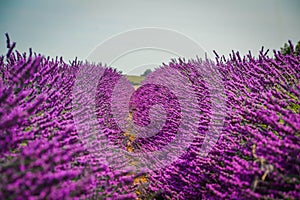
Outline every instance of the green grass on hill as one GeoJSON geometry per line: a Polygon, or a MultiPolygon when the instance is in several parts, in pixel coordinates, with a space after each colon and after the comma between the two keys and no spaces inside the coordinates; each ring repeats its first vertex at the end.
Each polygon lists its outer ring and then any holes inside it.
{"type": "Polygon", "coordinates": [[[130,81],[132,85],[137,86],[141,85],[141,83],[144,79],[146,77],[140,76],[130,75],[126,75],[126,78],[130,81]]]}

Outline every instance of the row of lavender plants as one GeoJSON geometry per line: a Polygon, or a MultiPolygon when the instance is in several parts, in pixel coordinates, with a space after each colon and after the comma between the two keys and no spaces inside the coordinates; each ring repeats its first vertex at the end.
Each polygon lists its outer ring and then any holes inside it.
{"type": "Polygon", "coordinates": [[[7,35],[7,54],[0,57],[0,173],[0,199],[133,199],[137,198],[196,199],[300,199],[300,83],[300,55],[296,54],[283,55],[279,52],[274,51],[274,57],[269,57],[262,49],[257,59],[250,54],[241,58],[238,52],[233,52],[228,59],[216,55],[216,61],[204,60],[175,60],[147,76],[143,86],[134,91],[122,75],[113,69],[77,61],[66,63],[61,58],[52,59],[31,52],[22,54],[14,50],[15,44],[10,42],[7,35]],[[140,163],[129,162],[110,151],[99,151],[100,146],[108,141],[125,152],[130,142],[132,152],[147,156],[141,158],[140,162],[159,162],[161,158],[172,160],[172,164],[159,166],[149,171],[146,176],[147,186],[137,189],[135,181],[140,175],[124,168],[128,164],[147,166],[140,163]],[[80,82],[82,90],[73,90],[78,74],[84,68],[102,72],[95,91],[95,98],[90,98],[89,83],[80,82]],[[201,154],[206,134],[212,129],[208,127],[221,130],[219,137],[214,139],[216,143],[205,157],[201,154]],[[169,148],[173,150],[161,157],[149,157],[150,153],[159,151],[179,136],[180,141],[169,148]],[[218,85],[208,84],[203,75],[211,74],[217,70],[223,88],[222,92],[218,85]],[[128,131],[128,123],[133,124],[131,131],[141,136],[146,130],[152,137],[139,137],[129,141],[126,135],[128,131]],[[91,119],[88,114],[89,106],[94,103],[97,123],[87,122],[91,119]],[[225,102],[221,107],[212,103],[212,97],[225,102]],[[109,165],[102,161],[103,157],[119,161],[109,165]],[[71,104],[74,98],[83,100],[78,107],[71,104]],[[91,142],[85,143],[92,137],[91,129],[99,134],[91,142]],[[164,109],[150,110],[155,104],[162,104],[164,109]],[[222,113],[216,118],[213,113],[214,106],[222,113]],[[125,120],[132,112],[132,121],[125,120]],[[177,151],[183,151],[180,156],[173,154],[177,151]],[[80,116],[80,120],[75,123],[76,116],[80,116]],[[153,121],[150,129],[144,129],[153,121]],[[162,116],[166,116],[161,126],[162,116]],[[112,107],[117,102],[117,109],[112,107]],[[223,121],[222,126],[217,121],[223,121]]]}
{"type": "MultiPolygon", "coordinates": [[[[144,192],[145,197],[150,193],[155,193],[167,199],[300,199],[300,85],[300,58],[299,53],[294,53],[291,43],[292,54],[284,55],[274,50],[274,57],[268,57],[266,52],[261,50],[258,58],[253,57],[250,53],[242,58],[238,52],[231,52],[229,60],[216,54],[216,60],[215,65],[207,60],[184,61],[180,59],[169,64],[171,68],[189,77],[197,94],[199,107],[202,114],[199,119],[198,132],[186,153],[184,154],[171,165],[162,170],[154,171],[149,174],[150,185],[144,192]],[[209,125],[217,128],[217,123],[210,122],[212,114],[209,100],[215,95],[214,90],[219,89],[204,83],[201,71],[206,70],[210,71],[212,68],[220,72],[224,88],[225,102],[223,108],[225,115],[222,132],[216,144],[206,157],[201,155],[204,138],[203,134],[207,133],[209,125]]],[[[142,99],[151,99],[154,90],[137,99],[136,104],[143,103],[142,99]]],[[[162,143],[159,139],[154,145],[155,147],[162,143]]],[[[137,121],[144,116],[136,114],[137,121]]],[[[163,75],[160,79],[167,79],[163,75]]],[[[184,134],[188,134],[188,128],[184,134]]],[[[219,96],[220,101],[223,96],[219,96]]]]}
{"type": "MultiPolygon", "coordinates": [[[[81,66],[88,65],[77,61],[67,64],[61,58],[51,59],[34,53],[30,50],[29,54],[14,51],[15,43],[11,43],[7,34],[7,54],[0,58],[1,77],[0,82],[0,147],[0,199],[134,199],[136,195],[132,186],[134,175],[128,171],[115,170],[99,162],[99,157],[90,153],[81,140],[74,122],[73,115],[80,114],[81,110],[72,112],[72,89],[76,75],[81,66]]],[[[111,86],[113,78],[121,76],[116,70],[90,65],[106,71],[106,84],[111,86]]],[[[82,94],[74,94],[79,96],[82,94]]]]}

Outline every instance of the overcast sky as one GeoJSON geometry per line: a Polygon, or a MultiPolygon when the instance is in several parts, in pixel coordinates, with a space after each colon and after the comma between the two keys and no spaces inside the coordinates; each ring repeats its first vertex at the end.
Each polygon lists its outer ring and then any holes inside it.
{"type": "MultiPolygon", "coordinates": [[[[84,60],[97,45],[113,35],[136,28],[151,27],[160,27],[177,31],[191,38],[210,52],[215,49],[220,54],[228,55],[232,49],[237,50],[244,54],[250,50],[255,54],[263,46],[272,49],[278,49],[290,38],[294,43],[300,39],[300,0],[210,0],[206,1],[196,0],[153,0],[149,1],[137,0],[64,0],[53,0],[49,1],[39,0],[0,0],[0,53],[6,53],[4,32],[8,32],[13,41],[17,41],[17,48],[21,51],[27,51],[30,46],[35,51],[48,56],[63,56],[65,60],[72,59],[76,56],[84,60]]],[[[129,61],[125,61],[128,66],[129,61]]]]}

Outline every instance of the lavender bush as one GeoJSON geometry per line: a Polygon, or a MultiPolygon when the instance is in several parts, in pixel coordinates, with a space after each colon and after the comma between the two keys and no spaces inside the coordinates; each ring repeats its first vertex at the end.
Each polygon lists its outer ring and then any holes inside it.
{"type": "MultiPolygon", "coordinates": [[[[182,199],[300,199],[300,139],[299,112],[300,104],[299,97],[300,87],[299,83],[300,57],[293,54],[284,56],[279,52],[274,51],[274,58],[268,57],[262,49],[258,58],[254,58],[251,54],[241,58],[238,52],[234,52],[230,55],[230,59],[220,58],[216,53],[216,65],[209,64],[222,74],[226,95],[226,117],[222,134],[216,145],[207,157],[202,157],[200,147],[202,142],[201,137],[207,126],[207,118],[199,119],[199,136],[190,147],[189,151],[185,154],[172,165],[164,169],[151,173],[149,180],[151,184],[147,192],[159,192],[166,200],[175,198],[182,199]]],[[[192,77],[192,74],[197,74],[199,70],[206,70],[209,62],[200,60],[186,62],[180,60],[168,64],[176,70],[186,74],[194,84],[196,90],[201,92],[203,98],[211,96],[200,83],[202,78],[198,76],[192,77]]],[[[207,113],[208,106],[203,106],[200,111],[207,113]]],[[[209,106],[209,101],[204,103],[209,106]]]]}
{"type": "MultiPolygon", "coordinates": [[[[88,198],[111,199],[130,199],[135,198],[135,193],[131,186],[134,178],[131,172],[118,171],[100,163],[97,157],[89,152],[81,142],[74,123],[71,103],[72,99],[72,86],[77,73],[83,63],[76,60],[68,65],[61,58],[51,59],[34,53],[30,50],[29,55],[13,51],[15,43],[11,44],[7,34],[7,44],[8,52],[6,56],[1,56],[0,63],[1,74],[0,87],[0,142],[1,146],[0,153],[0,169],[1,173],[0,180],[0,199],[84,199],[88,198]]],[[[106,76],[120,76],[115,71],[106,76]]]]}

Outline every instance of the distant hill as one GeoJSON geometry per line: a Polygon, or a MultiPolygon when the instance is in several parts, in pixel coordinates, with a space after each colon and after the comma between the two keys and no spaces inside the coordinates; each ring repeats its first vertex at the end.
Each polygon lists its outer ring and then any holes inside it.
{"type": "Polygon", "coordinates": [[[125,75],[126,77],[131,83],[134,87],[136,89],[140,86],[142,81],[143,81],[145,77],[143,76],[128,75],[125,75]]]}

